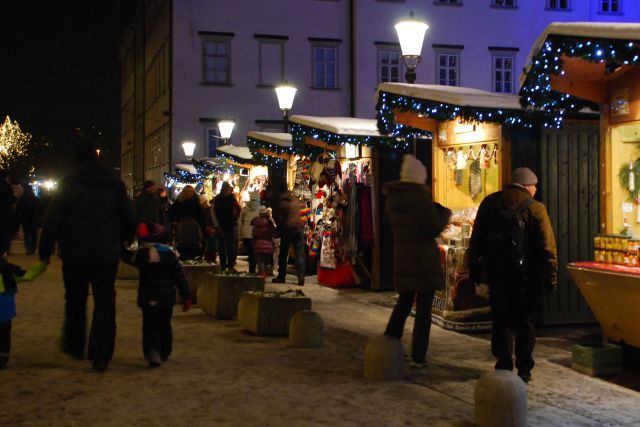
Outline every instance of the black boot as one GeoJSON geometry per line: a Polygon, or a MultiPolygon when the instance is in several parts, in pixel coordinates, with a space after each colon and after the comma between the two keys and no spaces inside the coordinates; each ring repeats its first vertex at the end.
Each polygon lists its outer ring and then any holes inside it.
{"type": "Polygon", "coordinates": [[[272,283],[284,283],[286,282],[285,277],[278,275],[278,276],[272,279],[272,283]]]}

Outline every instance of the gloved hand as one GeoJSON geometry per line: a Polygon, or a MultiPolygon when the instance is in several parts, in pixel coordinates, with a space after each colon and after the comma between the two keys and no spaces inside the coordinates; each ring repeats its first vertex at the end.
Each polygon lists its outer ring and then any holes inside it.
{"type": "Polygon", "coordinates": [[[192,305],[192,301],[191,298],[189,298],[184,301],[183,308],[182,307],[183,312],[186,312],[190,310],[192,305]]]}

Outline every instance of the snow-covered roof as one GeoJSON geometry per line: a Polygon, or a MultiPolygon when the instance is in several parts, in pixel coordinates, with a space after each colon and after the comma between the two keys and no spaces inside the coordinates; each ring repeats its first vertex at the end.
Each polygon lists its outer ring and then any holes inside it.
{"type": "Polygon", "coordinates": [[[376,120],[370,119],[343,117],[323,117],[311,116],[295,115],[290,118],[290,122],[295,123],[314,128],[319,129],[339,135],[369,136],[376,137],[383,136],[378,132],[376,120]]]}
{"type": "Polygon", "coordinates": [[[272,144],[287,148],[292,147],[292,138],[291,134],[287,133],[283,133],[261,132],[252,131],[247,134],[249,138],[251,138],[262,141],[272,144]]]}
{"type": "Polygon", "coordinates": [[[193,164],[183,163],[179,163],[181,164],[176,164],[175,167],[177,169],[183,170],[192,174],[197,174],[197,171],[194,165],[193,164]]]}
{"type": "Polygon", "coordinates": [[[231,144],[221,146],[216,149],[224,154],[226,154],[242,159],[248,160],[252,160],[252,155],[248,147],[238,147],[231,144]]]}
{"type": "Polygon", "coordinates": [[[398,83],[381,83],[378,87],[378,92],[384,92],[425,100],[460,106],[502,109],[521,109],[518,95],[501,94],[489,92],[471,88],[440,85],[429,85],[398,83]]]}
{"type": "MultiPolygon", "coordinates": [[[[640,24],[634,23],[618,23],[596,22],[555,22],[548,25],[534,43],[532,47],[525,63],[527,69],[530,65],[533,57],[537,56],[549,36],[553,35],[594,39],[611,39],[634,40],[640,40],[640,24]]],[[[522,72],[521,81],[524,79],[526,73],[522,72]]]]}

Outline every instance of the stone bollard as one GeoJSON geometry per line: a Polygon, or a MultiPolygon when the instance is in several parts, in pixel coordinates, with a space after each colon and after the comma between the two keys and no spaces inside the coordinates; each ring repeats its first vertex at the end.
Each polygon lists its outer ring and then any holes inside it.
{"type": "Polygon", "coordinates": [[[496,370],[483,375],[477,382],[474,395],[475,405],[475,422],[478,427],[498,427],[502,426],[527,427],[527,391],[525,383],[512,371],[504,370],[496,370]]]}
{"type": "Polygon", "coordinates": [[[319,314],[311,310],[304,310],[295,314],[290,321],[289,330],[289,346],[294,347],[319,348],[323,346],[323,319],[319,314]]]}
{"type": "Polygon", "coordinates": [[[399,339],[384,334],[372,338],[368,341],[365,351],[365,357],[364,376],[369,379],[393,381],[403,379],[404,375],[404,353],[401,341],[399,339]]]}

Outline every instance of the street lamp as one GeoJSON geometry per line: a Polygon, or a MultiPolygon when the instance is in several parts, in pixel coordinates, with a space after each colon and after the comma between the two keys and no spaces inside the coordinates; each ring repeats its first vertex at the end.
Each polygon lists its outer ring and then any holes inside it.
{"type": "Polygon", "coordinates": [[[227,140],[230,138],[235,125],[235,123],[233,120],[225,119],[224,120],[220,120],[218,123],[218,127],[220,135],[220,139],[221,137],[224,141],[225,146],[227,144],[227,140]]]}
{"type": "Polygon", "coordinates": [[[190,141],[186,141],[182,143],[182,147],[187,160],[191,160],[193,156],[193,155],[196,145],[194,142],[190,141]]]}
{"type": "Polygon", "coordinates": [[[285,81],[284,83],[276,87],[275,89],[279,107],[283,112],[283,129],[285,133],[288,133],[288,112],[292,107],[293,103],[297,90],[294,86],[290,85],[285,81]]]}
{"type": "Polygon", "coordinates": [[[401,47],[404,63],[407,69],[405,74],[405,78],[408,83],[414,83],[416,79],[415,69],[421,60],[421,52],[425,34],[429,27],[426,23],[416,19],[412,10],[408,19],[400,22],[395,25],[401,47]]]}

